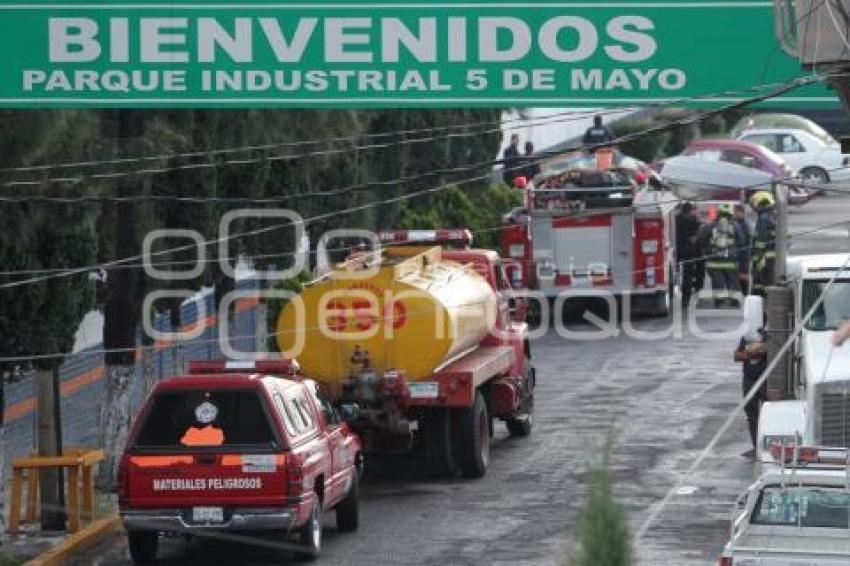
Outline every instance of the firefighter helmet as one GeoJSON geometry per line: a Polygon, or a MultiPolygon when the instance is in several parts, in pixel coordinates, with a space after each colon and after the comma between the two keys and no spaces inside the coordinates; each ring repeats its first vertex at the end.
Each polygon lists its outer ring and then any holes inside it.
{"type": "Polygon", "coordinates": [[[734,209],[733,205],[730,203],[722,203],[718,208],[718,216],[725,216],[730,217],[733,215],[734,209]]]}
{"type": "Polygon", "coordinates": [[[758,191],[752,196],[750,201],[752,205],[756,209],[764,205],[773,206],[775,202],[773,196],[770,192],[766,191],[758,191]]]}

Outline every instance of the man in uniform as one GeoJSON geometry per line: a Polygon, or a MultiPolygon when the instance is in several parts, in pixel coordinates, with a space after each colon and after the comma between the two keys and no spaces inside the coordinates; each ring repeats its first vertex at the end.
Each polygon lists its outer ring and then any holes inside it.
{"type": "Polygon", "coordinates": [[[751,236],[751,230],[750,225],[746,218],[745,204],[736,204],[734,209],[735,221],[743,238],[738,251],[738,278],[741,291],[746,295],[749,288],[749,283],[751,236]]]}
{"type": "MultiPolygon", "coordinates": [[[[767,365],[767,349],[762,330],[759,330],[759,339],[752,341],[742,338],[734,354],[734,360],[743,364],[742,388],[743,396],[747,395],[761,376],[767,365]]],[[[745,406],[745,413],[748,421],[750,437],[754,448],[756,448],[758,428],[758,422],[761,405],[766,396],[766,382],[745,406]]]]}
{"type": "Polygon", "coordinates": [[[593,146],[608,143],[614,140],[614,136],[608,128],[604,124],[601,116],[598,115],[594,117],[593,126],[587,129],[583,137],[583,144],[587,146],[593,146]]]}
{"type": "Polygon", "coordinates": [[[752,248],[752,294],[764,296],[766,288],[774,284],[776,249],[776,220],[775,203],[772,193],[765,191],[759,191],[752,196],[751,204],[757,215],[757,219],[754,232],[752,248]]]}
{"type": "Polygon", "coordinates": [[[519,150],[519,134],[513,133],[510,139],[510,145],[503,151],[503,182],[512,188],[515,178],[522,175],[520,168],[522,157],[519,150]]]}
{"type": "Polygon", "coordinates": [[[694,291],[698,292],[701,288],[697,280],[697,265],[699,254],[697,250],[697,239],[701,224],[696,213],[696,209],[692,203],[686,202],[681,207],[680,211],[675,218],[676,242],[676,251],[681,277],[682,306],[686,309],[689,305],[691,297],[694,291]]]}
{"type": "Polygon", "coordinates": [[[718,208],[717,219],[702,232],[700,248],[706,252],[706,266],[712,286],[715,306],[721,307],[727,304],[735,305],[732,294],[740,291],[738,279],[738,250],[743,240],[743,236],[733,220],[733,205],[729,203],[723,203],[718,208]]]}

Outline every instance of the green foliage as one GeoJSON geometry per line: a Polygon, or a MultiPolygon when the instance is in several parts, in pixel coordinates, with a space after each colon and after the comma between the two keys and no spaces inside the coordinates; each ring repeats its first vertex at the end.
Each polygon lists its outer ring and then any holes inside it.
{"type": "MultiPolygon", "coordinates": [[[[664,156],[664,151],[672,136],[668,131],[656,134],[643,136],[635,140],[620,144],[620,148],[623,153],[645,162],[652,162],[664,156]]],[[[613,125],[612,130],[613,135],[618,138],[648,129],[655,125],[653,120],[644,118],[624,119],[613,125]]]]}
{"type": "Polygon", "coordinates": [[[17,566],[21,564],[21,561],[6,553],[0,550],[0,566],[17,566]]]}
{"type": "Polygon", "coordinates": [[[580,547],[574,558],[569,562],[573,566],[630,566],[632,557],[632,543],[627,521],[623,508],[615,501],[613,491],[613,481],[610,470],[610,460],[613,443],[613,434],[606,442],[601,459],[589,465],[586,475],[586,496],[579,526],[580,547]]]}
{"type": "MultiPolygon", "coordinates": [[[[501,136],[497,131],[460,138],[443,135],[467,131],[461,124],[489,121],[497,124],[501,114],[499,109],[389,110],[133,110],[133,130],[120,142],[122,112],[114,110],[36,111],[0,111],[5,136],[0,141],[0,168],[34,164],[112,159],[137,155],[168,155],[200,151],[192,158],[151,160],[68,172],[68,176],[90,172],[166,168],[185,163],[213,163],[217,167],[184,169],[162,174],[71,185],[47,184],[26,189],[33,194],[70,196],[139,195],[240,199],[282,198],[376,182],[366,190],[360,188],[321,198],[296,198],[267,204],[267,208],[289,207],[305,218],[325,217],[307,224],[313,243],[328,229],[343,227],[381,228],[395,226],[402,215],[410,226],[432,225],[495,226],[507,196],[482,181],[434,198],[436,210],[417,218],[432,205],[426,196],[404,205],[387,205],[343,215],[328,214],[471,176],[469,171],[450,174],[443,171],[489,161],[498,151],[501,136]],[[204,155],[206,149],[253,146],[239,153],[204,155]],[[229,159],[261,159],[259,164],[224,166],[229,159]],[[317,154],[290,159],[262,159],[311,152],[317,154]],[[366,137],[401,130],[408,132],[400,136],[366,137]],[[444,128],[435,132],[415,132],[421,128],[444,128]],[[354,151],[353,146],[372,146],[354,151]]],[[[212,204],[182,203],[171,200],[123,205],[89,203],[76,205],[6,204],[0,206],[5,222],[0,228],[0,271],[52,269],[102,263],[137,254],[146,233],[157,228],[197,229],[208,240],[216,239],[219,219],[228,209],[263,206],[236,201],[212,204]]],[[[0,356],[69,352],[80,318],[93,304],[93,284],[82,274],[56,278],[6,291],[0,306],[0,356]]],[[[208,246],[206,270],[197,280],[170,282],[151,280],[138,269],[119,268],[110,272],[106,292],[98,298],[105,301],[109,347],[133,347],[144,293],[161,288],[196,288],[209,283],[224,292],[231,283],[218,269],[219,246],[208,246]]],[[[293,247],[292,230],[282,229],[232,240],[224,251],[232,263],[240,255],[256,255],[255,268],[286,267],[293,247]]],[[[155,255],[155,263],[192,262],[196,250],[155,255]]],[[[231,233],[243,232],[275,223],[248,218],[233,223],[231,233]]],[[[161,239],[154,252],[187,244],[186,239],[161,239]]],[[[13,178],[40,178],[50,173],[37,172],[30,176],[16,174],[13,178]]],[[[20,189],[1,189],[0,196],[20,194],[20,189]]],[[[179,299],[159,306],[174,311],[179,299]]],[[[57,357],[43,364],[54,365],[63,361],[57,357]]],[[[0,285],[15,278],[0,275],[0,285]]]]}
{"type": "Polygon", "coordinates": [[[468,228],[474,233],[476,247],[497,248],[501,217],[511,209],[522,204],[522,194],[503,185],[492,185],[480,192],[467,192],[453,184],[431,198],[426,206],[406,204],[400,207],[397,221],[394,227],[405,229],[468,228]]]}
{"type": "MultiPolygon", "coordinates": [[[[34,281],[20,286],[4,289],[0,309],[0,356],[26,356],[71,351],[77,327],[82,317],[93,305],[93,286],[86,273],[43,279],[38,270],[85,266],[95,263],[99,245],[97,233],[98,208],[89,203],[68,206],[39,204],[27,205],[7,202],[0,205],[4,221],[0,227],[0,271],[32,271],[23,275],[0,275],[0,284],[29,279],[34,281]]],[[[84,111],[12,111],[0,113],[0,121],[6,128],[2,146],[6,151],[0,155],[0,168],[25,165],[36,160],[63,161],[90,158],[102,149],[97,133],[97,123],[84,111]]],[[[72,197],[95,193],[96,187],[90,184],[51,186],[51,194],[72,197]]],[[[51,369],[61,364],[62,357],[38,360],[34,365],[38,369],[51,369]]],[[[0,195],[20,194],[21,189],[3,188],[0,195]]],[[[26,189],[29,194],[39,194],[41,187],[33,186],[26,189]]]]}
{"type": "MultiPolygon", "coordinates": [[[[301,292],[306,284],[312,279],[311,274],[305,270],[300,273],[295,277],[278,281],[273,284],[271,289],[281,291],[289,291],[297,294],[301,292]]],[[[264,300],[267,307],[267,317],[268,327],[272,329],[276,327],[278,316],[291,299],[285,298],[269,298],[264,300]]]]}
{"type": "MultiPolygon", "coordinates": [[[[621,144],[620,148],[626,154],[646,162],[650,162],[678,155],[694,140],[707,137],[720,138],[729,137],[728,128],[739,120],[745,113],[740,110],[729,110],[709,117],[696,123],[677,127],[672,129],[644,136],[632,141],[621,144]]],[[[613,123],[612,128],[615,138],[657,127],[679,120],[694,117],[698,111],[681,109],[667,109],[657,113],[650,118],[626,118],[613,123]]]]}

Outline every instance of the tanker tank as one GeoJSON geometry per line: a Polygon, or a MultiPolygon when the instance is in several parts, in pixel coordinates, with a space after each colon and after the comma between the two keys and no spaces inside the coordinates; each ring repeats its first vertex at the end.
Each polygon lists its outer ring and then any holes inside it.
{"type": "Polygon", "coordinates": [[[305,375],[336,389],[347,379],[356,365],[352,360],[361,351],[367,352],[371,366],[380,375],[387,370],[401,370],[408,380],[422,380],[448,361],[478,345],[494,327],[497,308],[497,297],[489,283],[469,266],[442,259],[439,248],[385,248],[372,273],[364,273],[362,266],[337,268],[326,278],[307,287],[281,310],[277,326],[277,339],[280,350],[288,357],[296,357],[305,375]]]}

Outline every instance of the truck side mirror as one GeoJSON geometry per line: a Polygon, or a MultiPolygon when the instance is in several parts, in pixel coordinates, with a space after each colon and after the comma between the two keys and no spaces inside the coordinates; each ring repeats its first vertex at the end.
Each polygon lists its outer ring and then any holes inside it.
{"type": "Polygon", "coordinates": [[[745,331],[745,338],[749,341],[755,341],[760,339],[758,330],[764,327],[764,311],[763,298],[758,296],[745,296],[743,307],[743,312],[745,331]]]}

